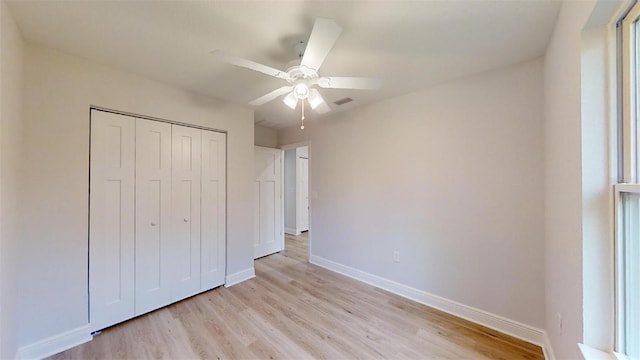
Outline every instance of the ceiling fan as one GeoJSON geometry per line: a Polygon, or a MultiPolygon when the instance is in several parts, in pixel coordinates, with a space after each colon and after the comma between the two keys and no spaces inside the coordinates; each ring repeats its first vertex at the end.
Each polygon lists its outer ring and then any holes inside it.
{"type": "MultiPolygon", "coordinates": [[[[266,94],[250,102],[250,105],[259,106],[271,101],[282,95],[287,94],[283,99],[284,103],[292,109],[296,108],[298,101],[302,102],[302,121],[304,121],[304,101],[307,100],[311,108],[319,113],[325,113],[331,110],[315,86],[323,88],[374,90],[381,86],[381,82],[378,78],[355,77],[321,77],[317,72],[343,30],[333,19],[317,18],[315,22],[310,36],[307,42],[301,41],[297,44],[298,58],[290,63],[286,72],[274,68],[232,55],[220,50],[211,52],[218,60],[266,74],[286,81],[288,84],[266,94]]],[[[304,122],[300,128],[304,129],[304,122]]]]}

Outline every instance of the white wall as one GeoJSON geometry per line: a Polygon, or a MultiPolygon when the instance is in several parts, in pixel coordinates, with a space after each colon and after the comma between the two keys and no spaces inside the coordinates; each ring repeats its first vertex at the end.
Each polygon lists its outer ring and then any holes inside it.
{"type": "MultiPolygon", "coordinates": [[[[614,225],[612,184],[617,182],[617,154],[612,149],[617,143],[617,113],[615,104],[609,107],[609,101],[616,98],[609,90],[609,84],[616,81],[615,62],[615,48],[609,48],[607,44],[615,44],[615,29],[604,25],[598,25],[582,32],[581,47],[581,106],[582,148],[582,228],[583,232],[582,247],[582,291],[583,343],[596,348],[607,351],[613,350],[613,332],[614,324],[613,311],[614,301],[613,284],[614,274],[613,231],[614,225]],[[613,64],[608,63],[613,60],[613,64]]],[[[614,84],[611,89],[616,89],[614,84]]]]}
{"type": "MultiPolygon", "coordinates": [[[[294,126],[278,130],[277,134],[278,146],[288,145],[300,142],[305,142],[310,140],[310,136],[315,128],[318,121],[308,121],[305,125],[305,129],[301,130],[299,126],[298,127],[294,126]]],[[[323,120],[319,120],[320,122],[323,120]]]]}
{"type": "Polygon", "coordinates": [[[582,190],[581,94],[580,89],[581,51],[580,46],[581,30],[593,8],[594,1],[563,2],[556,27],[546,53],[544,67],[545,123],[544,127],[545,145],[545,252],[546,266],[545,270],[546,306],[545,317],[546,329],[557,359],[580,358],[576,343],[582,341],[582,296],[582,240],[583,230],[582,215],[583,209],[582,190]],[[563,329],[558,328],[558,314],[562,317],[563,329]]]}
{"type": "Polygon", "coordinates": [[[297,228],[296,223],[296,149],[289,149],[284,151],[284,187],[285,191],[284,198],[285,227],[285,231],[295,233],[297,228]]]}
{"type": "Polygon", "coordinates": [[[313,144],[310,193],[317,192],[317,198],[311,197],[312,254],[362,271],[539,328],[544,326],[543,132],[543,71],[542,60],[533,61],[443,84],[310,123],[304,131],[292,128],[279,132],[280,145],[308,140],[313,144]],[[400,251],[400,263],[393,263],[393,250],[400,251]]]}
{"type": "Polygon", "coordinates": [[[20,266],[19,319],[20,325],[18,333],[20,345],[27,345],[42,339],[86,324],[88,315],[87,278],[88,224],[89,106],[94,105],[139,114],[210,127],[228,131],[228,190],[227,275],[253,268],[252,244],[253,204],[253,115],[252,111],[191,93],[140,77],[101,66],[82,59],[39,47],[27,45],[25,55],[24,130],[24,198],[22,202],[25,216],[22,232],[20,266]]]}
{"type": "Polygon", "coordinates": [[[16,327],[17,323],[16,314],[17,305],[18,263],[19,230],[18,225],[18,202],[20,178],[21,125],[21,117],[23,78],[22,66],[23,58],[23,40],[6,4],[3,0],[0,4],[0,77],[1,81],[0,94],[0,250],[0,359],[13,358],[16,352],[17,344],[16,327]]]}
{"type": "Polygon", "coordinates": [[[277,146],[277,130],[257,125],[255,125],[254,130],[254,144],[257,146],[276,148],[277,146]]]}

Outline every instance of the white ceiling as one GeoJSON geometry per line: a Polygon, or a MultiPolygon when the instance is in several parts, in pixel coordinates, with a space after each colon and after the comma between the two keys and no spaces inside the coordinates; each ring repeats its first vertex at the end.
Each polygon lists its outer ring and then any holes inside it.
{"type": "MultiPolygon", "coordinates": [[[[322,76],[377,76],[383,80],[383,88],[373,91],[320,89],[333,110],[327,115],[423,88],[443,81],[531,59],[543,54],[551,34],[560,5],[559,1],[489,1],[483,0],[461,1],[241,1],[86,1],[10,1],[9,5],[26,40],[200,93],[248,106],[247,102],[287,83],[259,73],[215,61],[209,52],[217,48],[283,70],[287,62],[295,58],[292,45],[297,39],[309,37],[315,17],[334,18],[344,31],[318,73],[322,76]],[[331,103],[346,96],[353,98],[353,102],[339,107],[331,103]]],[[[300,113],[289,109],[279,99],[255,109],[255,123],[276,128],[299,123],[300,113]]]]}

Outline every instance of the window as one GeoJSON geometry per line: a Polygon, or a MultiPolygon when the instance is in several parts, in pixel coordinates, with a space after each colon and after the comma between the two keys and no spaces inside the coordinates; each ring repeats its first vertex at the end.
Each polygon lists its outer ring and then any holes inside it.
{"type": "Polygon", "coordinates": [[[619,257],[621,280],[621,290],[619,302],[619,324],[620,328],[619,351],[628,355],[633,358],[637,358],[640,353],[640,265],[640,214],[640,194],[635,192],[627,191],[620,193],[621,210],[620,215],[621,237],[619,257]]]}
{"type": "Polygon", "coordinates": [[[640,17],[640,5],[636,4],[622,21],[622,62],[622,113],[620,159],[621,170],[620,183],[615,185],[617,230],[616,242],[616,350],[632,359],[640,359],[640,173],[640,147],[638,143],[640,139],[640,96],[639,86],[640,64],[640,25],[637,21],[640,17]]]}

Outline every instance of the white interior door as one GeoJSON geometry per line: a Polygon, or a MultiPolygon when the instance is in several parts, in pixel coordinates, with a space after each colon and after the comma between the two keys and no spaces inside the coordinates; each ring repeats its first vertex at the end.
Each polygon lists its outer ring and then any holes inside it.
{"type": "Polygon", "coordinates": [[[90,322],[92,331],[99,330],[134,316],[134,212],[135,118],[98,111],[91,111],[90,206],[89,260],[90,322]]]}
{"type": "Polygon", "coordinates": [[[171,271],[170,263],[173,255],[170,247],[172,240],[171,205],[171,124],[143,119],[136,119],[136,209],[135,220],[136,224],[135,259],[136,316],[166,305],[170,303],[171,271]]]}
{"type": "Polygon", "coordinates": [[[201,130],[184,126],[172,125],[172,213],[173,233],[172,246],[173,274],[174,282],[171,288],[171,300],[176,301],[191,296],[199,292],[201,287],[200,278],[201,273],[200,262],[200,211],[201,201],[200,197],[201,191],[201,130]]]}
{"type": "Polygon", "coordinates": [[[225,257],[226,251],[226,134],[203,130],[202,135],[202,192],[201,197],[202,201],[201,210],[201,290],[207,290],[224,284],[226,271],[225,257]]]}
{"type": "Polygon", "coordinates": [[[284,246],[283,218],[282,177],[282,150],[262,147],[255,147],[255,192],[254,219],[255,223],[254,228],[254,258],[265,256],[283,250],[284,246]]]}
{"type": "Polygon", "coordinates": [[[297,168],[298,174],[297,190],[298,194],[297,198],[298,204],[297,218],[298,231],[309,231],[309,206],[308,179],[309,175],[308,166],[308,158],[298,158],[297,164],[298,164],[297,168]]]}

